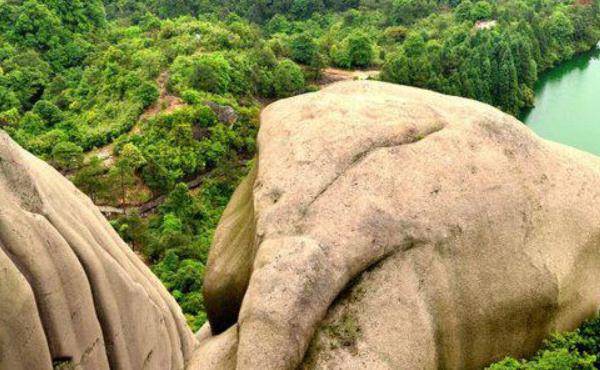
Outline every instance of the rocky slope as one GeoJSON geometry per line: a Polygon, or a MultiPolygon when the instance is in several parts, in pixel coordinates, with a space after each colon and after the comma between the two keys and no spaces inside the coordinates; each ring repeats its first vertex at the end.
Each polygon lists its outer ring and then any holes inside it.
{"type": "Polygon", "coordinates": [[[390,369],[479,368],[506,355],[521,356],[532,352],[551,331],[571,329],[596,311],[600,303],[600,287],[596,282],[600,269],[600,158],[539,139],[517,120],[484,104],[416,89],[375,82],[339,82],[319,92],[277,102],[263,111],[257,165],[234,195],[217,230],[207,269],[205,296],[210,323],[193,337],[174,300],[121,240],[89,200],[57,172],[16,145],[0,132],[0,369],[51,369],[55,366],[84,369],[291,369],[295,368],[390,369]]]}
{"type": "Polygon", "coordinates": [[[183,369],[195,345],[195,341],[185,322],[180,309],[158,280],[119,237],[88,198],[52,168],[19,147],[4,133],[0,131],[0,370],[44,370],[59,366],[71,369],[183,369]]]}
{"type": "Polygon", "coordinates": [[[318,92],[277,102],[263,111],[257,171],[238,189],[218,229],[207,272],[205,295],[213,336],[204,328],[201,344],[192,361],[193,369],[240,369],[347,368],[391,369],[478,368],[507,355],[522,356],[534,351],[551,331],[571,329],[596,311],[600,303],[600,287],[596,282],[600,267],[600,159],[539,138],[517,120],[481,103],[406,87],[365,81],[340,83],[318,92]]]}

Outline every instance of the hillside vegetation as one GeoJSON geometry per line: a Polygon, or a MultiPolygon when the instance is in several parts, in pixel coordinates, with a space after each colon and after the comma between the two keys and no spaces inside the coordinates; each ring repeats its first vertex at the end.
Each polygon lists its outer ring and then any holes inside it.
{"type": "MultiPolygon", "coordinates": [[[[541,72],[595,45],[600,38],[599,1],[521,0],[308,0],[270,1],[152,0],[86,0],[11,0],[0,3],[0,126],[29,151],[46,160],[68,176],[98,204],[116,207],[123,213],[112,222],[124,239],[146,260],[176,298],[195,330],[206,321],[201,291],[206,258],[216,224],[232,192],[252,164],[260,108],[267,102],[316,89],[326,67],[381,70],[380,79],[477,99],[514,114],[533,104],[533,86],[541,72]]],[[[586,351],[567,337],[552,349],[586,351]]],[[[518,366],[512,360],[497,366],[518,366]]],[[[584,355],[582,366],[594,362],[584,355]]]]}

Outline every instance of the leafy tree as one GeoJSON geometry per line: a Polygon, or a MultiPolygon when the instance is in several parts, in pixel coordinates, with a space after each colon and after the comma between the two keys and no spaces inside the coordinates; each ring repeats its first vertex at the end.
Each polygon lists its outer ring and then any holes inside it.
{"type": "Polygon", "coordinates": [[[343,68],[352,68],[352,62],[349,55],[348,51],[347,42],[343,42],[338,44],[333,45],[330,50],[329,55],[334,65],[343,68]]]}
{"type": "Polygon", "coordinates": [[[374,50],[373,45],[369,37],[362,32],[358,31],[349,36],[347,39],[347,50],[348,56],[351,66],[358,67],[366,67],[370,66],[374,58],[374,50]]]}
{"type": "MultiPolygon", "coordinates": [[[[33,136],[28,140],[27,145],[34,154],[41,156],[46,156],[50,154],[53,149],[58,143],[68,141],[68,136],[63,130],[57,129],[52,129],[41,134],[33,136]]],[[[35,116],[31,116],[32,120],[32,125],[37,123],[35,120],[35,116]]]]}
{"type": "Polygon", "coordinates": [[[400,84],[405,84],[409,83],[410,79],[409,71],[408,67],[409,63],[404,51],[400,51],[388,57],[383,67],[381,76],[382,80],[386,81],[393,82],[400,84]]]}
{"type": "Polygon", "coordinates": [[[290,33],[292,30],[292,26],[290,22],[284,15],[280,14],[276,14],[268,21],[264,28],[268,34],[286,33],[290,33]]]}
{"type": "Polygon", "coordinates": [[[460,2],[460,4],[454,9],[454,13],[458,21],[472,21],[472,15],[471,17],[473,6],[474,8],[473,3],[469,0],[464,0],[460,2]]]}
{"type": "Polygon", "coordinates": [[[297,19],[306,19],[318,12],[323,10],[324,5],[322,0],[293,0],[290,10],[290,14],[297,19]]]}
{"type": "Polygon", "coordinates": [[[273,76],[273,83],[276,96],[280,98],[292,96],[300,92],[304,87],[305,82],[303,73],[300,67],[290,60],[285,60],[280,62],[275,69],[273,76]]]}
{"type": "Polygon", "coordinates": [[[190,77],[191,87],[198,89],[219,94],[227,92],[231,81],[231,67],[225,58],[219,54],[212,54],[208,55],[202,55],[192,61],[192,73],[190,77]]]}
{"type": "Polygon", "coordinates": [[[104,175],[106,173],[106,169],[102,164],[102,160],[96,156],[93,156],[88,163],[83,166],[75,175],[73,179],[74,184],[94,201],[101,197],[105,196],[109,187],[104,175]]]}
{"type": "Polygon", "coordinates": [[[59,122],[63,119],[63,114],[61,110],[54,104],[46,100],[38,100],[33,107],[32,112],[38,116],[47,123],[48,126],[52,126],[59,122]]]}
{"type": "Polygon", "coordinates": [[[191,195],[186,184],[184,183],[178,183],[165,201],[160,207],[161,213],[168,214],[172,214],[184,220],[193,220],[199,211],[198,207],[194,199],[191,195]]]}
{"type": "Polygon", "coordinates": [[[71,142],[66,141],[60,142],[54,146],[51,155],[53,164],[63,170],[71,170],[79,167],[83,161],[83,149],[79,146],[71,142]]]}
{"type": "Polygon", "coordinates": [[[101,0],[47,0],[43,3],[61,20],[62,24],[68,28],[72,32],[81,32],[90,31],[106,25],[105,11],[101,0]]]}
{"type": "Polygon", "coordinates": [[[182,307],[183,312],[188,316],[188,322],[194,330],[198,330],[202,324],[206,321],[206,316],[204,313],[204,302],[201,292],[205,269],[204,265],[200,262],[189,259],[180,260],[175,250],[169,250],[162,261],[155,266],[153,270],[165,284],[182,307]]]}
{"type": "Polygon", "coordinates": [[[512,113],[518,113],[519,109],[521,108],[518,99],[519,89],[517,77],[517,69],[516,69],[511,51],[508,45],[505,41],[500,41],[497,47],[495,63],[497,64],[495,69],[496,73],[493,77],[494,83],[496,87],[496,94],[499,98],[499,106],[512,113]]]}
{"type": "Polygon", "coordinates": [[[18,109],[14,108],[12,108],[4,111],[0,111],[0,127],[5,126],[16,126],[19,121],[20,117],[18,109]]]}
{"type": "Polygon", "coordinates": [[[410,24],[414,22],[418,19],[428,15],[436,8],[436,3],[432,0],[393,0],[392,3],[391,12],[390,16],[394,24],[410,24]]]}
{"type": "MultiPolygon", "coordinates": [[[[61,20],[43,4],[35,0],[25,0],[18,10],[18,16],[9,23],[13,25],[11,32],[7,33],[13,40],[24,45],[42,50],[47,50],[58,45],[64,34],[61,24],[61,20]]],[[[4,18],[4,22],[9,21],[4,18]]]]}
{"type": "Polygon", "coordinates": [[[146,108],[153,104],[157,100],[159,96],[159,91],[155,84],[146,82],[139,87],[137,94],[141,102],[143,107],[146,108]]]}
{"type": "Polygon", "coordinates": [[[481,20],[490,19],[492,15],[492,6],[488,2],[484,1],[477,1],[473,6],[470,11],[470,20],[475,21],[481,20]]]}
{"type": "Polygon", "coordinates": [[[368,35],[361,31],[355,31],[349,35],[340,43],[333,46],[330,51],[330,55],[334,64],[343,68],[348,68],[355,67],[364,68],[371,65],[375,56],[375,51],[373,43],[368,35]]]}
{"type": "Polygon", "coordinates": [[[13,91],[5,87],[0,85],[0,112],[8,111],[13,108],[20,109],[20,104],[19,100],[13,91]]]}
{"type": "Polygon", "coordinates": [[[20,109],[29,110],[41,96],[52,72],[49,64],[43,60],[40,54],[34,50],[29,49],[18,53],[11,54],[9,58],[3,61],[3,65],[5,73],[0,79],[0,85],[9,89],[19,101],[20,109]]]}
{"type": "Polygon", "coordinates": [[[302,33],[296,35],[292,37],[290,44],[291,56],[294,61],[304,64],[308,65],[313,64],[318,55],[319,50],[314,38],[307,33],[302,33]]]}
{"type": "Polygon", "coordinates": [[[116,220],[113,225],[125,242],[130,243],[134,251],[138,251],[138,243],[143,245],[148,243],[148,223],[142,218],[137,210],[134,211],[116,220]]]}
{"type": "Polygon", "coordinates": [[[571,36],[575,31],[571,21],[562,11],[555,11],[548,20],[546,27],[546,29],[554,39],[558,42],[564,42],[568,41],[571,36]]]}
{"type": "Polygon", "coordinates": [[[111,178],[115,180],[113,183],[120,190],[121,196],[121,205],[124,206],[127,200],[127,187],[135,182],[135,171],[142,167],[147,162],[139,149],[132,142],[124,145],[119,155],[119,158],[114,167],[112,167],[109,174],[111,178]]]}

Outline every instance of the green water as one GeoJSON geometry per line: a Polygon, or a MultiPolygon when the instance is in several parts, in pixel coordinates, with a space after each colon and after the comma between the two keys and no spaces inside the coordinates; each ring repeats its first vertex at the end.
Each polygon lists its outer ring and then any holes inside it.
{"type": "Polygon", "coordinates": [[[594,51],[580,55],[569,61],[564,63],[544,74],[538,83],[535,92],[536,97],[535,108],[523,115],[522,120],[539,135],[547,139],[569,145],[595,154],[600,155],[600,45],[594,51]]]}

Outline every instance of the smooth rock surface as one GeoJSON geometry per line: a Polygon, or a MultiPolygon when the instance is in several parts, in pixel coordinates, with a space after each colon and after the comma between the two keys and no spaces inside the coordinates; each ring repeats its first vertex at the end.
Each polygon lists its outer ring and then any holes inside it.
{"type": "Polygon", "coordinates": [[[363,81],[338,83],[318,92],[279,101],[262,111],[257,170],[251,193],[246,183],[232,201],[215,238],[217,247],[211,251],[205,288],[211,298],[206,300],[213,336],[202,340],[192,362],[193,369],[292,369],[296,368],[369,369],[475,369],[507,356],[529,355],[551,331],[572,329],[596,311],[600,302],[600,162],[597,157],[540,139],[519,121],[485,104],[417,89],[376,82],[363,81]],[[230,309],[242,305],[239,312],[230,309]]]}
{"type": "Polygon", "coordinates": [[[176,302],[152,273],[120,238],[89,199],[50,166],[26,152],[0,130],[0,370],[42,370],[61,365],[71,369],[183,369],[195,346],[195,341],[176,302]]]}

